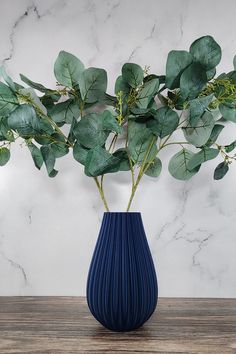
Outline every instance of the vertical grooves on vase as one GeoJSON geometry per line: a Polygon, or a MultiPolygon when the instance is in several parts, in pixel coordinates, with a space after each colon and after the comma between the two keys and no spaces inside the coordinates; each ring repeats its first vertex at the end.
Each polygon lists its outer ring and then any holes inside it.
{"type": "Polygon", "coordinates": [[[89,272],[87,286],[87,299],[90,310],[96,319],[106,327],[112,330],[119,331],[128,331],[139,327],[148,319],[155,309],[157,301],[157,283],[155,270],[148,244],[142,222],[140,213],[105,213],[103,219],[98,239],[93,256],[89,272]]]}

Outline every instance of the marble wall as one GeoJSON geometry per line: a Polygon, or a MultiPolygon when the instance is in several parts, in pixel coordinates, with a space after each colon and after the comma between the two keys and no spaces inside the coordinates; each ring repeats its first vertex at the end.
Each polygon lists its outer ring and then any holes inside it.
{"type": "MultiPolygon", "coordinates": [[[[53,70],[54,60],[61,49],[74,53],[88,66],[105,67],[109,77],[109,93],[113,92],[114,80],[124,62],[129,61],[151,66],[153,72],[164,73],[167,54],[172,49],[187,49],[193,40],[205,34],[212,34],[223,48],[223,58],[218,70],[229,71],[232,67],[232,59],[236,51],[236,25],[235,16],[236,4],[234,0],[217,1],[213,0],[148,0],[144,1],[126,0],[0,0],[0,7],[0,59],[12,77],[19,81],[18,73],[23,73],[32,79],[51,86],[55,85],[53,70]]],[[[103,213],[103,208],[93,181],[84,176],[82,169],[73,159],[67,156],[58,161],[59,175],[54,179],[49,179],[44,169],[39,172],[33,166],[31,158],[25,148],[16,144],[12,149],[12,157],[9,164],[1,168],[0,175],[0,295],[84,295],[88,268],[103,213]]],[[[209,162],[193,179],[186,183],[175,180],[167,173],[168,158],[177,150],[171,148],[165,152],[163,173],[157,180],[146,177],[134,201],[133,210],[141,210],[158,274],[161,296],[236,297],[236,186],[236,162],[222,181],[214,182],[212,175],[216,162],[209,162]]],[[[128,198],[130,189],[130,175],[122,173],[117,176],[110,175],[105,178],[108,198],[113,210],[123,210],[128,198]]],[[[231,126],[222,136],[223,141],[235,138],[236,128],[231,126]]]]}

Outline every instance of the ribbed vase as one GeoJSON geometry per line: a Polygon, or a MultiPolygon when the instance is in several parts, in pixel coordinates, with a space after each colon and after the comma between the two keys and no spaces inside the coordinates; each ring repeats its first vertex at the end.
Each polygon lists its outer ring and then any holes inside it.
{"type": "Polygon", "coordinates": [[[102,325],[111,330],[116,331],[128,331],[136,329],[144,324],[155,310],[157,302],[158,294],[157,280],[154,266],[144,229],[142,221],[141,214],[137,212],[113,212],[115,213],[107,212],[104,215],[99,235],[90,266],[87,283],[87,300],[90,310],[93,315],[102,325]]]}

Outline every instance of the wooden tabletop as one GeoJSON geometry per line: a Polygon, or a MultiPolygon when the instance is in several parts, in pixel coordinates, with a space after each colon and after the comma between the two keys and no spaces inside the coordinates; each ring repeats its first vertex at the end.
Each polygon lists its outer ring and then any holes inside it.
{"type": "Polygon", "coordinates": [[[85,298],[77,297],[0,297],[0,354],[16,353],[59,354],[88,353],[107,353],[111,354],[126,353],[181,353],[218,354],[236,353],[236,299],[197,299],[175,298],[160,298],[155,314],[145,325],[137,331],[125,333],[115,333],[105,329],[92,317],[87,307],[85,298]]]}

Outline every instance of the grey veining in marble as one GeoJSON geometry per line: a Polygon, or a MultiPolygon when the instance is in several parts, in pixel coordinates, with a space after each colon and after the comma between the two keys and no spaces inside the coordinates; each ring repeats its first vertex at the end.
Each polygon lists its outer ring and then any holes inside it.
{"type": "MultiPolygon", "coordinates": [[[[153,72],[164,74],[167,54],[172,49],[187,49],[193,40],[205,34],[213,35],[223,48],[223,58],[218,71],[228,71],[232,69],[232,59],[236,51],[236,25],[235,16],[236,4],[234,0],[220,2],[213,0],[168,0],[164,1],[156,0],[137,1],[133,0],[36,0],[1,0],[0,5],[1,18],[0,25],[0,60],[15,80],[19,80],[18,73],[23,73],[33,80],[54,87],[53,64],[58,53],[62,49],[74,53],[88,66],[104,67],[108,71],[109,83],[109,93],[113,93],[114,81],[124,62],[129,61],[150,66],[153,72]]],[[[55,179],[49,179],[44,169],[40,172],[35,169],[28,152],[24,147],[17,145],[12,147],[11,162],[0,170],[0,295],[84,295],[88,267],[102,218],[103,208],[93,181],[84,176],[82,168],[69,155],[57,161],[57,166],[60,172],[55,179]]],[[[235,185],[236,165],[232,165],[228,174],[222,181],[214,181],[212,176],[216,161],[210,161],[190,182],[180,182],[169,176],[167,169],[168,160],[177,148],[170,147],[163,155],[163,172],[157,180],[148,178],[144,180],[134,200],[133,210],[141,210],[158,274],[161,296],[191,296],[236,297],[236,233],[236,189],[235,185]]],[[[104,177],[109,202],[113,210],[123,210],[127,202],[130,190],[130,176],[124,172],[116,176],[111,175],[104,177]]],[[[221,142],[235,139],[236,127],[230,127],[222,133],[221,142]]]]}

